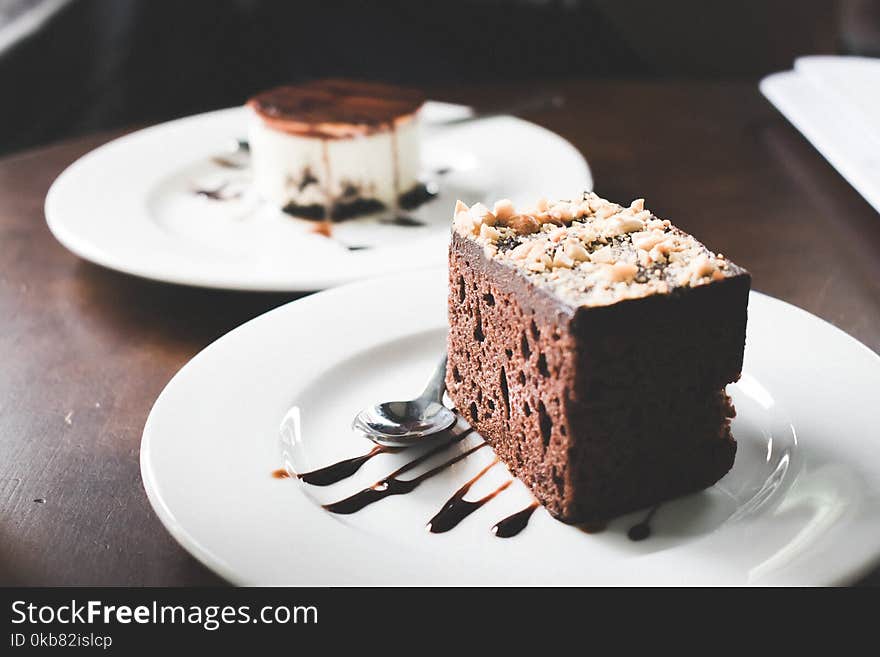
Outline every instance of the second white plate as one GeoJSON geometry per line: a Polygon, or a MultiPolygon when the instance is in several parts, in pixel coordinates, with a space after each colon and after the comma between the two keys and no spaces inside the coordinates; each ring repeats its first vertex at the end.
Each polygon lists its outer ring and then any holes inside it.
{"type": "Polygon", "coordinates": [[[81,257],[112,269],[160,281],[207,287],[259,291],[313,291],[369,277],[437,266],[444,262],[454,200],[491,202],[505,197],[527,204],[542,196],[550,198],[573,197],[593,187],[589,168],[580,153],[564,139],[534,124],[512,117],[498,117],[453,127],[431,127],[431,123],[468,112],[466,107],[429,101],[423,109],[423,178],[437,184],[439,195],[410,214],[422,225],[411,227],[384,224],[371,217],[336,224],[332,239],[313,232],[315,223],[293,218],[260,201],[249,186],[249,169],[223,166],[225,151],[246,133],[245,110],[234,108],[185,118],[138,131],[98,148],[71,165],[53,184],[46,199],[46,214],[50,230],[63,245],[81,257]],[[218,191],[222,201],[197,193],[218,191]]]}

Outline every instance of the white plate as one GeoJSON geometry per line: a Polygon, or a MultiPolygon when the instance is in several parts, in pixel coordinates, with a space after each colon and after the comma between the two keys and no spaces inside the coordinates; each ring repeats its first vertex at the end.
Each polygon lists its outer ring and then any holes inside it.
{"type": "Polygon", "coordinates": [[[593,186],[587,162],[570,143],[541,127],[513,117],[499,117],[453,127],[431,127],[430,123],[468,113],[466,107],[429,101],[423,109],[423,178],[438,183],[439,195],[410,214],[426,225],[409,229],[380,223],[375,216],[337,224],[332,240],[314,233],[315,223],[290,217],[258,199],[248,183],[249,170],[221,167],[213,160],[246,134],[244,109],[235,108],[184,118],[126,135],[89,153],[66,169],[53,184],[46,199],[46,216],[51,231],[62,244],[77,255],[108,268],[160,281],[216,288],[270,291],[311,291],[374,276],[442,265],[455,199],[487,202],[506,197],[523,204],[541,197],[570,198],[593,186]],[[213,190],[225,183],[224,194],[242,193],[240,198],[219,202],[197,195],[194,190],[213,190]]]}
{"type": "MultiPolygon", "coordinates": [[[[494,522],[526,505],[531,497],[519,481],[446,534],[429,534],[424,526],[459,486],[493,457],[486,447],[407,494],[384,499],[351,516],[333,515],[320,507],[374,483],[413,457],[410,453],[379,455],[349,479],[324,489],[270,476],[287,458],[299,473],[367,452],[369,445],[348,430],[353,413],[368,402],[405,397],[419,388],[445,343],[446,272],[430,269],[402,279],[378,279],[333,290],[296,301],[246,323],[209,346],[179,372],[160,395],[146,423],[141,450],[142,476],[153,507],[174,537],[208,567],[238,584],[350,585],[481,584],[829,584],[849,581],[865,571],[880,553],[880,443],[877,439],[876,405],[880,381],[880,358],[852,338],[802,310],[759,294],[752,294],[743,380],[729,387],[738,409],[733,430],[739,446],[734,469],[712,489],[661,506],[652,522],[653,537],[639,543],[627,540],[627,530],[644,516],[644,512],[614,520],[604,532],[591,535],[556,521],[540,508],[523,533],[502,540],[489,533],[494,522]],[[278,431],[286,416],[285,437],[278,431]]],[[[472,491],[478,497],[510,476],[499,464],[472,491]]]]}

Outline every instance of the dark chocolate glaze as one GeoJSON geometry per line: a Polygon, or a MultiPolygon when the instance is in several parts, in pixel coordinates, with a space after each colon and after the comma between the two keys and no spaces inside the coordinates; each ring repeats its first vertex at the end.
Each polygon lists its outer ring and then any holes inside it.
{"type": "Polygon", "coordinates": [[[398,145],[397,131],[395,124],[391,122],[390,133],[393,180],[393,186],[395,196],[398,200],[399,205],[400,191],[399,168],[398,145]]]}
{"type": "MultiPolygon", "coordinates": [[[[343,221],[361,216],[380,213],[388,209],[379,199],[356,197],[351,200],[339,200],[334,203],[331,216],[322,204],[299,205],[293,202],[288,204],[281,210],[295,217],[315,221],[327,220],[335,222],[343,221]]],[[[419,183],[411,190],[400,196],[400,207],[409,210],[413,209],[435,197],[436,193],[429,191],[423,184],[419,183]]],[[[391,218],[381,220],[381,223],[390,224],[403,227],[420,227],[427,224],[417,219],[403,214],[398,214],[391,218]]]]}
{"type": "Polygon", "coordinates": [[[322,160],[325,168],[326,178],[324,182],[325,187],[324,191],[327,204],[325,210],[326,216],[322,215],[321,218],[326,218],[333,222],[337,209],[339,199],[331,193],[334,175],[331,167],[329,153],[329,145],[328,140],[322,138],[322,160]]]}
{"type": "Polygon", "coordinates": [[[406,210],[412,210],[434,199],[438,195],[434,188],[422,183],[418,183],[408,191],[399,195],[398,203],[400,207],[406,210]]]}
{"type": "Polygon", "coordinates": [[[229,194],[223,194],[224,191],[230,183],[226,182],[213,189],[196,189],[192,192],[198,196],[215,201],[224,201],[239,199],[242,193],[236,192],[229,194]]]}
{"type": "Polygon", "coordinates": [[[631,527],[628,531],[627,536],[632,541],[639,541],[647,539],[651,534],[650,522],[657,511],[660,505],[656,505],[650,510],[642,521],[631,527]]]}
{"type": "Polygon", "coordinates": [[[415,113],[424,102],[424,95],[418,90],[379,83],[337,79],[318,80],[296,85],[281,86],[261,93],[249,100],[247,104],[275,129],[299,135],[332,138],[344,138],[386,129],[396,121],[415,113]]]}
{"type": "Polygon", "coordinates": [[[302,176],[300,180],[297,184],[297,187],[300,192],[304,191],[306,188],[319,182],[318,178],[317,178],[309,167],[306,167],[303,171],[302,176]]]}
{"type": "Polygon", "coordinates": [[[337,203],[332,216],[332,221],[342,221],[360,216],[377,213],[386,209],[385,204],[378,200],[373,198],[357,198],[350,201],[342,201],[337,203]]]}
{"type": "Polygon", "coordinates": [[[352,201],[335,203],[330,214],[325,207],[319,204],[301,205],[294,203],[287,204],[282,210],[286,213],[298,218],[317,221],[326,219],[335,222],[342,221],[364,215],[380,212],[387,208],[384,204],[376,199],[358,198],[352,201]]]}
{"type": "Polygon", "coordinates": [[[509,538],[517,535],[525,529],[532,515],[539,505],[536,500],[527,507],[503,519],[493,526],[491,530],[496,537],[503,538],[509,538]]]}
{"type": "Polygon", "coordinates": [[[360,469],[365,462],[382,453],[391,453],[399,450],[381,446],[376,446],[364,455],[340,461],[331,465],[316,470],[296,475],[299,479],[306,483],[317,486],[327,486],[338,482],[352,475],[360,469]]]}
{"type": "Polygon", "coordinates": [[[242,163],[234,161],[225,157],[219,156],[211,157],[211,161],[218,166],[225,168],[234,169],[242,169],[246,166],[242,163]]]}
{"type": "Polygon", "coordinates": [[[390,496],[404,494],[412,491],[421,483],[488,444],[483,442],[449,459],[443,463],[410,480],[400,480],[398,476],[412,469],[448,447],[451,442],[455,443],[459,442],[474,430],[470,429],[452,438],[450,442],[446,442],[430,450],[421,456],[399,468],[383,479],[355,494],[334,503],[327,504],[322,507],[329,511],[338,514],[352,514],[375,502],[390,496]]]}
{"type": "Polygon", "coordinates": [[[513,480],[509,480],[490,493],[474,501],[463,500],[475,482],[499,462],[496,458],[476,475],[457,490],[447,501],[436,515],[428,522],[427,527],[431,533],[443,533],[452,529],[468,516],[510,486],[513,480]]]}
{"type": "Polygon", "coordinates": [[[281,209],[282,211],[297,218],[316,221],[325,219],[326,212],[324,206],[319,204],[301,205],[293,203],[289,203],[281,209]]]}

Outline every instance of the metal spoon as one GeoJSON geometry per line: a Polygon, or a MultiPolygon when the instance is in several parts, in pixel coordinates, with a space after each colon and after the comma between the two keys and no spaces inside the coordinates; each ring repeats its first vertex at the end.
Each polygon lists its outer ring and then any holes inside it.
{"type": "Polygon", "coordinates": [[[361,410],[355,417],[352,423],[352,428],[379,445],[391,447],[409,447],[417,444],[452,426],[458,420],[454,412],[442,405],[442,398],[445,388],[445,380],[447,359],[445,351],[442,358],[421,395],[413,400],[384,402],[361,410]]]}

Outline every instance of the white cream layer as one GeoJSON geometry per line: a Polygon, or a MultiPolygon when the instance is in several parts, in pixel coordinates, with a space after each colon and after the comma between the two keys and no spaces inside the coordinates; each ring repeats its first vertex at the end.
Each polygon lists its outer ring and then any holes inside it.
{"type": "Polygon", "coordinates": [[[248,137],[255,188],[261,197],[281,208],[291,204],[306,206],[315,204],[329,207],[331,203],[350,202],[356,198],[344,196],[345,189],[352,186],[360,190],[357,198],[379,201],[389,208],[396,207],[398,195],[411,190],[418,183],[419,161],[419,132],[417,116],[398,124],[394,133],[389,130],[352,138],[326,139],[293,135],[270,128],[253,109],[249,109],[248,137]],[[308,184],[303,180],[305,171],[316,180],[308,184]]]}

